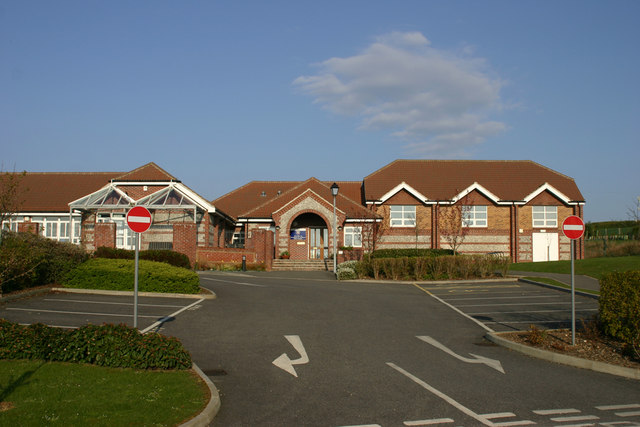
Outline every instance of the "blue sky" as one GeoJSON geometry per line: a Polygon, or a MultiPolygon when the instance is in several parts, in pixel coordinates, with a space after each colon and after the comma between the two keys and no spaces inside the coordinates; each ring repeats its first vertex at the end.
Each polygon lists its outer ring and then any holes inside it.
{"type": "Polygon", "coordinates": [[[0,161],[2,170],[53,171],[129,171],[152,160],[209,200],[220,196],[252,180],[301,180],[314,176],[323,180],[359,180],[397,158],[533,160],[575,179],[586,200],[586,221],[626,219],[640,194],[640,42],[640,1],[277,1],[21,1],[0,3],[0,161]]]}

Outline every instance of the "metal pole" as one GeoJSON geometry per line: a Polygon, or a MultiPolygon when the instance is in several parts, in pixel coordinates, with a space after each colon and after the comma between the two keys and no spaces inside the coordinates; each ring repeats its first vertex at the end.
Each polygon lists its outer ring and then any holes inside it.
{"type": "Polygon", "coordinates": [[[135,262],[134,285],[134,328],[138,328],[138,273],[139,267],[138,269],[139,263],[139,239],[140,233],[135,232],[135,262]]]}
{"type": "Polygon", "coordinates": [[[576,327],[575,310],[575,285],[574,264],[575,240],[571,238],[571,288],[572,310],[572,346],[575,346],[576,327]]]}
{"type": "Polygon", "coordinates": [[[336,204],[336,197],[334,194],[333,199],[333,270],[334,274],[336,273],[337,269],[337,227],[336,204]]]}

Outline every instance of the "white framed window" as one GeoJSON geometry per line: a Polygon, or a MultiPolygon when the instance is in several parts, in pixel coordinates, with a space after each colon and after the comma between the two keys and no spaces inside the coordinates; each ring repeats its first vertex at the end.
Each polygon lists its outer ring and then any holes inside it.
{"type": "Polygon", "coordinates": [[[126,223],[126,213],[99,213],[96,220],[98,223],[113,222],[116,224],[116,248],[121,249],[135,249],[135,235],[133,231],[131,231],[126,223]]]}
{"type": "Polygon", "coordinates": [[[408,205],[390,205],[390,225],[393,227],[416,227],[416,206],[408,205]]]}
{"type": "Polygon", "coordinates": [[[466,205],[462,207],[462,227],[487,227],[488,224],[487,219],[487,205],[466,205]]]}
{"type": "Polygon", "coordinates": [[[361,227],[351,226],[344,226],[344,246],[358,247],[362,247],[362,231],[361,227]]]}
{"type": "Polygon", "coordinates": [[[532,215],[533,227],[538,228],[552,227],[553,228],[557,227],[557,206],[532,206],[532,215]]]}

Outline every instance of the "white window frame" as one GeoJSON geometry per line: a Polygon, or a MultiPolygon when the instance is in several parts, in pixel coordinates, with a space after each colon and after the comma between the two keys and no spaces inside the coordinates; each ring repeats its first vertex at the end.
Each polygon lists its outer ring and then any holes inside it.
{"type": "Polygon", "coordinates": [[[343,241],[345,247],[351,247],[358,248],[362,247],[362,227],[358,226],[345,226],[344,229],[343,241]]]}
{"type": "Polygon", "coordinates": [[[532,224],[533,228],[558,228],[558,206],[532,206],[532,224]]]}
{"type": "Polygon", "coordinates": [[[416,205],[390,205],[390,227],[416,227],[416,205]]]}
{"type": "Polygon", "coordinates": [[[462,227],[479,228],[488,228],[488,205],[462,205],[462,227]]]}
{"type": "Polygon", "coordinates": [[[112,222],[116,224],[116,248],[130,250],[135,249],[135,235],[133,231],[131,231],[126,223],[126,213],[98,212],[96,218],[96,222],[101,223],[112,222]]]}

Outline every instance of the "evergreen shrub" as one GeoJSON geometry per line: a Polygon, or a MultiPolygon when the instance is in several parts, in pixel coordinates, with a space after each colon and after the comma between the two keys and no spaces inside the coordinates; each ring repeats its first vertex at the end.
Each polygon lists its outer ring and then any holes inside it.
{"type": "MultiPolygon", "coordinates": [[[[134,280],[135,264],[133,260],[117,259],[93,258],[75,268],[66,277],[63,283],[64,287],[73,288],[132,291],[134,287],[134,280]]],[[[193,271],[159,262],[140,260],[139,265],[138,281],[139,291],[150,292],[195,294],[200,292],[198,275],[193,271]]]]}
{"type": "Polygon", "coordinates": [[[156,333],[140,334],[138,330],[124,325],[105,324],[101,326],[87,325],[77,329],[68,330],[47,326],[40,323],[24,326],[0,318],[0,359],[31,359],[49,361],[85,363],[108,367],[146,369],[189,369],[192,364],[191,357],[179,340],[156,333]]]}

